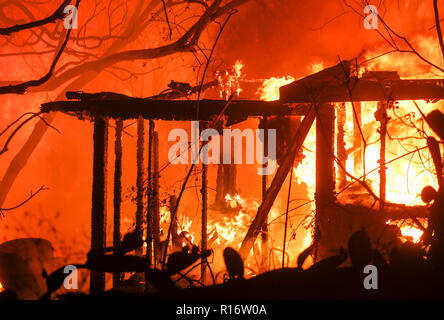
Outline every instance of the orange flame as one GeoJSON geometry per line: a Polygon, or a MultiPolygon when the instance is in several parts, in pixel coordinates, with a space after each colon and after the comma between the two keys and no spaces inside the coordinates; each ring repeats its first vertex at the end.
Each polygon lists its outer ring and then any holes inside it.
{"type": "Polygon", "coordinates": [[[239,96],[242,91],[240,87],[240,79],[242,75],[242,70],[244,66],[240,60],[237,60],[232,68],[228,70],[219,71],[215,72],[219,82],[219,93],[221,98],[228,99],[232,95],[239,96]]]}
{"type": "Polygon", "coordinates": [[[260,87],[256,93],[260,95],[260,99],[266,101],[274,101],[279,100],[279,88],[284,85],[288,84],[294,81],[295,80],[293,77],[289,76],[285,76],[285,77],[276,78],[274,77],[264,80],[261,89],[260,87]]]}

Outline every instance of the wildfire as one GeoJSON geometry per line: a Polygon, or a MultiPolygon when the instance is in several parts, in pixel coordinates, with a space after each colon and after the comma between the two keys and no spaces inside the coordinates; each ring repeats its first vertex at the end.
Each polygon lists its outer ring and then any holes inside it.
{"type": "Polygon", "coordinates": [[[260,99],[266,101],[272,101],[279,100],[279,88],[294,81],[295,80],[293,77],[289,76],[285,76],[285,77],[276,78],[274,77],[264,80],[261,89],[260,87],[256,93],[260,95],[260,99]]]}
{"type": "Polygon", "coordinates": [[[240,87],[240,81],[242,74],[242,70],[244,66],[240,60],[237,60],[232,68],[225,70],[215,72],[219,82],[219,91],[220,97],[224,99],[228,99],[232,95],[239,96],[242,91],[240,87]]]}
{"type": "Polygon", "coordinates": [[[407,227],[401,227],[401,232],[404,237],[408,237],[411,238],[414,243],[420,242],[419,241],[423,233],[423,231],[417,228],[413,227],[409,227],[405,226],[407,227]]]}
{"type": "MultiPolygon", "coordinates": [[[[408,239],[415,243],[418,243],[420,239],[424,232],[420,229],[409,225],[401,225],[400,227],[401,235],[406,239],[408,239]]],[[[393,221],[389,220],[385,223],[387,224],[394,225],[399,225],[395,222],[391,222],[393,221]]]]}
{"type": "Polygon", "coordinates": [[[227,204],[230,208],[238,208],[238,207],[242,208],[244,204],[244,200],[241,198],[239,194],[237,194],[233,197],[229,194],[227,193],[226,197],[225,195],[225,200],[227,204]]]}

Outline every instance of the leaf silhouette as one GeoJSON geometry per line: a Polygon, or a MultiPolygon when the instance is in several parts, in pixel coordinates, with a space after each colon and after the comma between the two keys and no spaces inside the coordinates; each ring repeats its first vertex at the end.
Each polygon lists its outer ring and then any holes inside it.
{"type": "Polygon", "coordinates": [[[300,253],[297,259],[297,267],[301,269],[304,263],[308,257],[312,252],[314,248],[314,246],[313,244],[300,253]]]}
{"type": "Polygon", "coordinates": [[[95,256],[90,256],[87,261],[86,266],[89,269],[94,271],[109,272],[144,272],[148,269],[150,265],[148,260],[144,257],[140,257],[132,255],[99,255],[95,256]]]}
{"type": "Polygon", "coordinates": [[[202,256],[197,252],[198,247],[194,247],[189,254],[188,249],[189,248],[185,247],[182,251],[176,252],[170,255],[167,262],[165,270],[167,274],[171,275],[177,273],[186,268],[190,266],[202,256]]]}
{"type": "Polygon", "coordinates": [[[224,259],[229,276],[230,279],[234,279],[243,278],[244,272],[244,266],[243,261],[241,257],[237,251],[230,247],[226,247],[228,248],[225,248],[223,253],[224,259]]]}
{"type": "Polygon", "coordinates": [[[141,232],[137,229],[133,231],[126,234],[122,240],[120,245],[116,250],[118,254],[125,254],[139,248],[144,245],[143,244],[143,238],[141,232]]]}
{"type": "Polygon", "coordinates": [[[312,265],[308,270],[313,271],[328,271],[336,268],[340,266],[347,258],[347,254],[344,249],[345,248],[340,248],[340,252],[339,255],[334,256],[326,258],[312,265]]]}
{"type": "Polygon", "coordinates": [[[354,233],[349,239],[348,244],[348,248],[352,265],[357,269],[361,270],[372,261],[372,249],[370,240],[368,235],[366,231],[363,229],[354,233]]]}

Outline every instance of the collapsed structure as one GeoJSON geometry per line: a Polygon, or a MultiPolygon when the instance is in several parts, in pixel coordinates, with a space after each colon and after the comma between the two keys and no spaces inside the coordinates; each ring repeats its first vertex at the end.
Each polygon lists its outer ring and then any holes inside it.
{"type": "MultiPolygon", "coordinates": [[[[154,120],[176,121],[181,120],[198,120],[206,123],[217,120],[222,116],[226,118],[229,125],[243,121],[250,117],[259,117],[263,119],[284,119],[290,116],[300,117],[300,121],[290,122],[295,126],[280,153],[279,167],[268,188],[264,184],[262,201],[240,248],[240,256],[247,257],[260,230],[266,229],[268,214],[285,180],[298,158],[298,154],[310,129],[316,120],[316,208],[314,242],[317,248],[316,256],[324,257],[330,254],[331,250],[343,246],[356,229],[364,226],[370,229],[379,230],[390,219],[427,217],[426,208],[392,204],[386,201],[386,153],[385,146],[387,122],[387,109],[395,100],[444,99],[444,80],[403,80],[394,72],[367,72],[362,75],[352,61],[344,61],[335,66],[316,73],[280,88],[280,100],[272,102],[241,100],[185,100],[175,101],[164,98],[179,98],[180,96],[149,98],[134,98],[112,93],[85,94],[81,93],[67,93],[68,101],[59,101],[42,104],[41,112],[62,112],[76,116],[82,120],[91,120],[94,125],[94,154],[91,223],[91,249],[100,249],[106,246],[106,198],[108,147],[108,119],[116,120],[114,180],[114,247],[118,246],[120,239],[121,170],[123,120],[134,119],[138,120],[137,181],[137,200],[136,229],[142,229],[144,213],[149,224],[147,239],[152,240],[152,245],[147,247],[147,255],[151,261],[161,260],[165,249],[159,244],[159,176],[157,143],[159,138],[154,126],[154,120]],[[338,134],[335,140],[335,107],[341,109],[345,102],[352,102],[354,111],[355,131],[360,127],[361,101],[378,101],[378,116],[381,142],[379,164],[380,188],[378,196],[366,185],[365,181],[349,177],[344,165],[347,155],[343,147],[343,120],[339,111],[337,125],[338,134]],[[351,179],[359,184],[373,201],[355,203],[349,198],[346,203],[337,200],[336,183],[342,187],[351,179]],[[143,206],[143,193],[144,119],[150,122],[148,149],[148,209],[143,206]],[[335,161],[338,166],[338,176],[335,175],[334,167],[335,161]]],[[[206,217],[208,204],[206,180],[206,169],[202,174],[202,241],[200,247],[202,251],[207,248],[206,217]]],[[[99,292],[105,289],[104,274],[95,272],[91,275],[91,292],[99,292]]],[[[178,205],[172,198],[171,223],[172,228],[178,205]]],[[[361,141],[356,131],[354,148],[359,149],[361,141]]],[[[261,126],[280,125],[269,121],[262,121],[261,126]]],[[[361,161],[360,156],[357,152],[356,161],[361,161]]],[[[189,94],[193,91],[189,89],[184,94],[189,94]]],[[[206,274],[203,266],[202,275],[206,274]]]]}

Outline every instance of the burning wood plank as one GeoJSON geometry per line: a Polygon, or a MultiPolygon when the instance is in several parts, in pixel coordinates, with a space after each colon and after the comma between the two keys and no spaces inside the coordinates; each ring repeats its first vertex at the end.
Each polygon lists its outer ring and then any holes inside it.
{"type": "MultiPolygon", "coordinates": [[[[211,120],[219,115],[228,102],[221,100],[201,100],[199,103],[199,119],[196,119],[197,101],[185,100],[176,101],[166,100],[150,100],[133,98],[128,100],[114,99],[87,101],[61,101],[46,103],[41,106],[41,111],[45,113],[55,111],[70,113],[77,115],[81,119],[96,116],[111,118],[126,119],[136,119],[140,116],[146,119],[178,121],[197,120],[211,120]]],[[[295,115],[305,115],[308,109],[308,105],[302,105],[294,106],[278,102],[278,101],[271,102],[247,100],[232,100],[230,106],[223,112],[228,118],[231,124],[243,121],[249,117],[295,115]]]]}
{"type": "Polygon", "coordinates": [[[316,113],[313,106],[304,118],[292,140],[291,147],[288,152],[287,156],[279,167],[275,176],[270,186],[267,190],[263,200],[257,212],[256,216],[252,222],[248,231],[242,243],[239,254],[245,259],[248,255],[253,245],[259,230],[263,225],[286,177],[293,166],[295,158],[305,139],[316,117],[316,113]]]}
{"type": "Polygon", "coordinates": [[[350,61],[345,61],[333,67],[326,69],[302,79],[289,84],[280,88],[280,102],[303,103],[323,103],[357,101],[371,101],[404,100],[439,99],[444,99],[444,80],[440,79],[414,80],[403,80],[393,74],[393,72],[372,72],[360,78],[356,75],[353,75],[350,61]]]}

